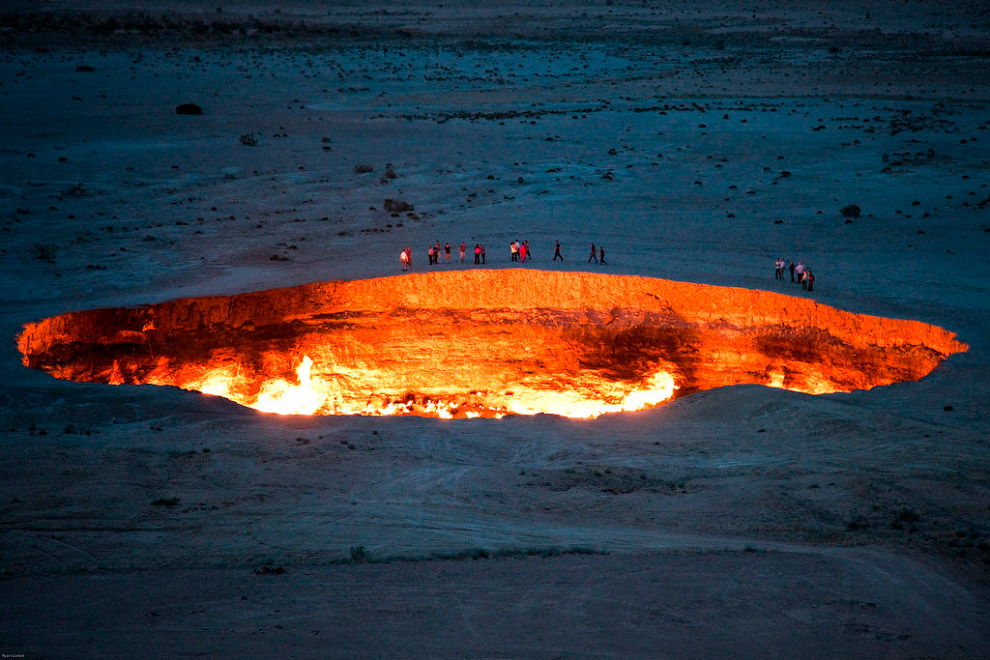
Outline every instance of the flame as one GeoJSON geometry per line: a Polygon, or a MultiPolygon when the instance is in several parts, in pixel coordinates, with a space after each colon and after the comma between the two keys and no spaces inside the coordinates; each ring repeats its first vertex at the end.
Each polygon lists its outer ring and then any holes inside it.
{"type": "Polygon", "coordinates": [[[262,386],[260,393],[252,407],[260,411],[288,415],[311,415],[317,412],[323,405],[321,397],[314,386],[311,370],[313,362],[308,356],[304,356],[302,361],[296,371],[299,382],[297,386],[280,379],[267,380],[262,386]]]}
{"type": "MultiPolygon", "coordinates": [[[[325,397],[318,389],[318,382],[312,376],[312,359],[308,356],[304,356],[295,371],[298,384],[277,378],[263,381],[256,396],[247,396],[241,393],[248,389],[247,379],[240,376],[240,370],[237,365],[226,366],[209,370],[199,377],[192,377],[177,385],[182,388],[226,398],[245,406],[264,412],[285,415],[316,415],[325,405],[325,397]]],[[[148,382],[155,384],[163,384],[160,378],[149,378],[148,382]]]]}
{"type": "Polygon", "coordinates": [[[673,376],[665,371],[660,371],[647,378],[641,388],[634,388],[619,395],[614,395],[609,399],[617,399],[617,402],[585,397],[575,391],[528,391],[516,392],[514,398],[509,404],[509,410],[516,414],[531,415],[545,413],[555,414],[575,418],[596,418],[603,414],[635,411],[654,407],[672,398],[676,389],[673,376]]]}
{"type": "MultiPolygon", "coordinates": [[[[677,388],[672,375],[666,371],[658,371],[638,385],[620,389],[612,386],[613,391],[605,398],[593,396],[594,387],[584,393],[573,391],[548,391],[522,387],[506,395],[504,405],[483,403],[486,399],[498,401],[499,397],[486,393],[473,402],[428,398],[418,399],[412,395],[401,401],[371,400],[364,404],[334,402],[334,389],[327,381],[313,374],[313,359],[305,354],[295,370],[297,382],[292,383],[280,378],[263,380],[254,396],[243,394],[251,388],[238,365],[228,365],[208,370],[179,384],[181,388],[226,398],[258,411],[283,415],[356,414],[373,416],[414,415],[435,417],[443,419],[489,417],[500,418],[509,413],[523,415],[552,414],[581,419],[596,418],[603,414],[641,410],[654,407],[672,398],[677,388]]],[[[473,397],[468,393],[451,392],[451,396],[473,397]]],[[[159,378],[149,378],[148,383],[163,384],[159,378]]]]}

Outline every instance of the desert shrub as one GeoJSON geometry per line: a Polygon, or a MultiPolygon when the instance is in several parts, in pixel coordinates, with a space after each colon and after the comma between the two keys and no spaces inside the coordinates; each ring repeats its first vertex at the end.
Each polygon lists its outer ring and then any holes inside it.
{"type": "Polygon", "coordinates": [[[364,545],[350,547],[350,561],[353,563],[367,563],[370,559],[364,545]]]}
{"type": "Polygon", "coordinates": [[[385,199],[384,202],[384,210],[391,213],[399,213],[413,211],[414,206],[405,201],[401,200],[385,199]]]}
{"type": "Polygon", "coordinates": [[[392,164],[388,163],[386,166],[384,176],[387,179],[396,179],[398,175],[397,175],[392,164]]]}
{"type": "Polygon", "coordinates": [[[178,497],[173,497],[169,498],[160,498],[150,503],[154,506],[165,506],[169,507],[176,506],[180,501],[178,497]]]}
{"type": "Polygon", "coordinates": [[[921,519],[920,514],[913,509],[907,508],[903,508],[895,513],[895,520],[902,522],[919,522],[921,519]]]}
{"type": "Polygon", "coordinates": [[[362,174],[369,173],[374,171],[374,166],[365,164],[359,164],[354,166],[354,170],[355,174],[362,174]]]}
{"type": "Polygon", "coordinates": [[[35,255],[38,260],[54,260],[57,252],[57,247],[52,245],[36,243],[35,246],[35,255]]]}
{"type": "Polygon", "coordinates": [[[858,205],[854,204],[849,204],[840,209],[841,214],[846,217],[856,218],[860,217],[861,209],[858,205]]]}
{"type": "Polygon", "coordinates": [[[866,529],[868,526],[867,522],[864,517],[858,516],[851,520],[846,523],[846,529],[850,531],[857,531],[862,529],[866,529]]]}
{"type": "Polygon", "coordinates": [[[247,133],[249,134],[244,134],[239,137],[239,140],[242,145],[249,146],[256,146],[259,144],[259,140],[257,136],[252,133],[247,133]]]}

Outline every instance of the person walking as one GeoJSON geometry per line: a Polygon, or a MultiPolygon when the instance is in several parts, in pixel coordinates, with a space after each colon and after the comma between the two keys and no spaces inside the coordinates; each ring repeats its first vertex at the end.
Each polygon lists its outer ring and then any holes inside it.
{"type": "Polygon", "coordinates": [[[476,265],[480,265],[480,260],[481,248],[480,244],[476,244],[474,250],[474,262],[476,265]]]}
{"type": "Polygon", "coordinates": [[[529,241],[527,240],[523,242],[526,250],[527,257],[531,260],[532,260],[532,254],[529,241]]]}
{"type": "Polygon", "coordinates": [[[795,282],[795,265],[793,261],[791,260],[789,264],[789,269],[791,281],[792,283],[795,282]]]}
{"type": "Polygon", "coordinates": [[[813,292],[814,283],[815,277],[810,269],[805,271],[805,279],[807,283],[807,289],[809,292],[813,292]]]}
{"type": "Polygon", "coordinates": [[[783,279],[784,262],[783,262],[782,258],[777,258],[775,265],[775,279],[783,279]]]}
{"type": "Polygon", "coordinates": [[[519,245],[518,251],[519,257],[522,263],[525,263],[528,253],[527,246],[528,245],[524,242],[519,245]]]}
{"type": "Polygon", "coordinates": [[[591,248],[589,257],[588,262],[589,264],[593,260],[598,263],[596,247],[594,243],[591,243],[591,248]]]}
{"type": "Polygon", "coordinates": [[[459,251],[460,263],[464,263],[465,259],[466,249],[466,244],[463,240],[459,247],[459,251]]]}
{"type": "Polygon", "coordinates": [[[556,261],[559,257],[562,262],[563,258],[561,254],[561,246],[559,240],[555,240],[555,251],[553,261],[556,261]]]}
{"type": "Polygon", "coordinates": [[[406,246],[405,251],[407,257],[406,262],[409,267],[411,267],[411,255],[412,253],[411,246],[406,246]]]}
{"type": "Polygon", "coordinates": [[[518,248],[517,241],[513,240],[510,244],[510,261],[514,262],[518,261],[518,248]]]}
{"type": "Polygon", "coordinates": [[[604,265],[606,263],[605,258],[605,251],[603,246],[599,246],[600,248],[600,256],[599,263],[600,265],[604,265]]]}
{"type": "Polygon", "coordinates": [[[409,267],[409,257],[407,252],[404,248],[400,254],[401,271],[407,271],[409,267]]]}
{"type": "Polygon", "coordinates": [[[795,273],[797,277],[797,282],[804,284],[803,283],[803,279],[805,267],[803,261],[799,261],[795,269],[795,273]]]}
{"type": "Polygon", "coordinates": [[[483,265],[486,264],[486,254],[485,249],[483,245],[480,245],[480,249],[481,259],[483,265]]]}
{"type": "Polygon", "coordinates": [[[451,261],[451,246],[449,242],[447,242],[444,247],[445,259],[446,264],[450,265],[451,261]]]}

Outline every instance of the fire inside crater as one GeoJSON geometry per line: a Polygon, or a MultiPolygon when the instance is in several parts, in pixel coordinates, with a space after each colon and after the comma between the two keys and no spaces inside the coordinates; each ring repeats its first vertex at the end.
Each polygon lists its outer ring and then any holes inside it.
{"type": "Polygon", "coordinates": [[[968,349],[950,332],[930,324],[850,313],[804,299],[763,291],[687,283],[642,277],[512,269],[440,272],[354,281],[336,281],[222,297],[187,298],[154,305],[73,312],[27,324],[17,341],[25,364],[61,379],[98,383],[170,385],[224,397],[261,411],[288,414],[403,414],[445,417],[495,417],[507,414],[547,413],[578,417],[649,408],[682,394],[734,384],[758,384],[816,394],[861,389],[923,378],[948,356],[968,349]]]}

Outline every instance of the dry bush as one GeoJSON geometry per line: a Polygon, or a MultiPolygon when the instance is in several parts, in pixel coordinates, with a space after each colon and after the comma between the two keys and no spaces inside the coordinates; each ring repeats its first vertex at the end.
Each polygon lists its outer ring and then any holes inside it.
{"type": "Polygon", "coordinates": [[[384,210],[391,213],[399,213],[413,211],[414,206],[405,201],[401,200],[385,199],[384,202],[384,210]]]}

